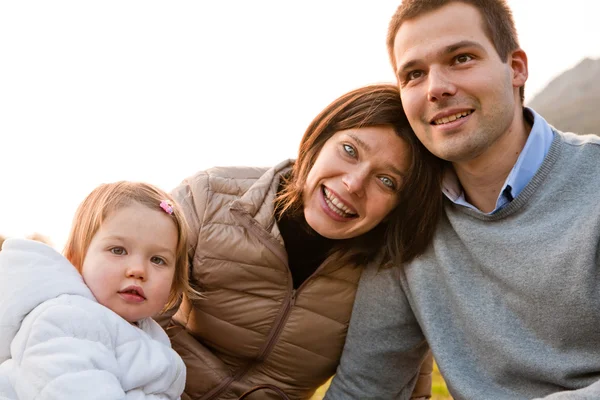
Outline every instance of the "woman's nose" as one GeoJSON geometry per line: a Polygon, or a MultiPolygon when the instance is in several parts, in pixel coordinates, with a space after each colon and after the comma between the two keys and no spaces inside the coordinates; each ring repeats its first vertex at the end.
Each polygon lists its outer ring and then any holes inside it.
{"type": "Polygon", "coordinates": [[[367,175],[364,171],[359,169],[356,169],[345,174],[342,178],[342,182],[346,188],[348,192],[361,196],[364,194],[365,187],[367,175]]]}

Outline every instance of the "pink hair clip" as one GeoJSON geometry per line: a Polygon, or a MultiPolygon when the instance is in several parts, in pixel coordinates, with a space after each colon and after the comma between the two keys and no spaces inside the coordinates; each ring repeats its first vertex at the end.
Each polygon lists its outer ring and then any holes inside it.
{"type": "Polygon", "coordinates": [[[162,200],[160,203],[160,207],[167,213],[170,215],[172,215],[174,210],[171,204],[166,200],[162,200]]]}

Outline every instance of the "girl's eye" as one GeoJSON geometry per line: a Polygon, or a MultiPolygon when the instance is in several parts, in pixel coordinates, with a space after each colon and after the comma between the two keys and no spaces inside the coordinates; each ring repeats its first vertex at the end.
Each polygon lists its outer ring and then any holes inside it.
{"type": "Polygon", "coordinates": [[[165,265],[166,263],[166,261],[162,258],[157,256],[153,256],[151,259],[151,262],[158,265],[165,265]]]}
{"type": "Polygon", "coordinates": [[[120,247],[115,247],[110,249],[110,252],[115,255],[124,255],[126,254],[126,250],[124,248],[120,247]]]}
{"type": "Polygon", "coordinates": [[[391,189],[395,189],[396,187],[396,186],[393,180],[388,177],[384,176],[382,177],[380,177],[380,179],[383,184],[391,189]]]}
{"type": "Polygon", "coordinates": [[[349,155],[354,158],[356,157],[356,151],[354,147],[348,144],[343,144],[343,148],[345,152],[349,155]]]}

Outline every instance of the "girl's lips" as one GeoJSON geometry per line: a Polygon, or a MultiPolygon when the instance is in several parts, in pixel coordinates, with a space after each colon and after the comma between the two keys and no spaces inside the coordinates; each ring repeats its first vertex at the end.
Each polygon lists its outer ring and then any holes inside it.
{"type": "Polygon", "coordinates": [[[145,301],[146,299],[143,297],[137,294],[128,292],[121,292],[120,291],[119,296],[127,302],[132,303],[140,303],[145,301]]]}
{"type": "Polygon", "coordinates": [[[341,216],[332,210],[330,208],[327,203],[325,195],[323,189],[322,185],[319,191],[319,202],[321,207],[325,214],[329,216],[331,218],[336,221],[342,222],[346,222],[351,220],[355,218],[356,217],[345,217],[341,216]]]}

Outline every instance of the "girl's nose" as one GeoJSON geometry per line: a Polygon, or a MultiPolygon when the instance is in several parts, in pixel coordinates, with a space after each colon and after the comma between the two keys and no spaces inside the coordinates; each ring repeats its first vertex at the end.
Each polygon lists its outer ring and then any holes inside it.
{"type": "Polygon", "coordinates": [[[132,259],[132,261],[128,267],[126,272],[127,276],[127,277],[140,280],[145,281],[147,276],[146,269],[142,261],[133,261],[132,259]]]}

